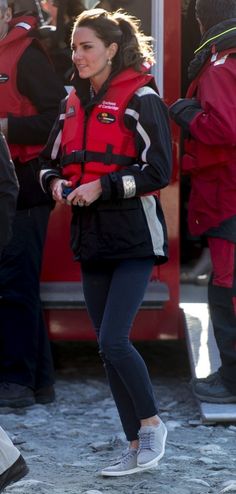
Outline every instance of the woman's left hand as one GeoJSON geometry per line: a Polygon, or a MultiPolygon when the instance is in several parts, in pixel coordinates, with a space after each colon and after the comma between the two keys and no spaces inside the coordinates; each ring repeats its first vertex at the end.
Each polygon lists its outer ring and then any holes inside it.
{"type": "Polygon", "coordinates": [[[67,197],[67,202],[69,202],[74,205],[84,206],[88,206],[98,199],[101,195],[102,193],[102,189],[100,179],[95,180],[89,183],[83,184],[78,187],[71,192],[67,197]]]}

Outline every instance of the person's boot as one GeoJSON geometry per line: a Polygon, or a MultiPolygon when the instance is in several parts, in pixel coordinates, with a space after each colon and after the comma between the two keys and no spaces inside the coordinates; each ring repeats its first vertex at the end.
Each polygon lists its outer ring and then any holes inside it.
{"type": "Polygon", "coordinates": [[[207,377],[208,378],[196,379],[196,378],[192,380],[192,387],[194,395],[200,400],[205,402],[216,403],[236,403],[236,396],[227,389],[223,382],[219,372],[215,372],[215,373],[207,377]]]}
{"type": "Polygon", "coordinates": [[[0,382],[0,407],[13,407],[13,408],[30,406],[35,404],[35,400],[34,391],[29,387],[17,384],[18,383],[0,382]]]}
{"type": "Polygon", "coordinates": [[[18,481],[26,475],[29,471],[29,469],[22,455],[20,455],[18,459],[4,472],[0,475],[0,492],[1,492],[8,486],[13,483],[18,481]]]}
{"type": "Polygon", "coordinates": [[[35,390],[34,394],[36,403],[39,404],[47,404],[55,401],[55,391],[53,385],[50,386],[42,387],[35,390]]]}

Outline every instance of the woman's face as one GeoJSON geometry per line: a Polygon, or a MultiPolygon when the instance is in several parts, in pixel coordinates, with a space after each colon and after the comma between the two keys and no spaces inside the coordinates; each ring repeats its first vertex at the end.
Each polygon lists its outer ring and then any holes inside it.
{"type": "Polygon", "coordinates": [[[96,92],[102,85],[108,77],[111,71],[111,65],[108,64],[108,60],[112,59],[116,52],[117,48],[116,43],[112,43],[109,47],[106,47],[103,41],[97,37],[95,31],[87,27],[79,27],[74,30],[72,41],[72,59],[79,73],[79,76],[83,79],[89,78],[96,92]]]}

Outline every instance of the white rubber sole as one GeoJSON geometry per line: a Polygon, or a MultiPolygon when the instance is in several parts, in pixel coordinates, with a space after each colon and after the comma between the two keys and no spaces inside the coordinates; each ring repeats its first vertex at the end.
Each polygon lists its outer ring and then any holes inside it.
{"type": "Polygon", "coordinates": [[[101,471],[101,475],[104,476],[115,477],[124,476],[140,472],[144,470],[144,468],[138,466],[134,468],[126,471],[110,471],[106,470],[106,469],[101,471]]]}

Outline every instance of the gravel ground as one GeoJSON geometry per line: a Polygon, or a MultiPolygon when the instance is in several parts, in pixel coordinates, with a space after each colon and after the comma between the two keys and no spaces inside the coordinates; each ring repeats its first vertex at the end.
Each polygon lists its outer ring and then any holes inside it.
{"type": "Polygon", "coordinates": [[[14,494],[144,494],[203,494],[208,493],[221,494],[236,491],[236,424],[201,425],[198,407],[189,387],[190,374],[185,344],[180,342],[151,342],[136,345],[143,355],[149,367],[160,408],[160,414],[168,429],[166,452],[157,469],[148,472],[117,478],[104,478],[100,476],[100,470],[121,453],[126,444],[117,413],[106,382],[101,364],[94,344],[72,343],[54,344],[54,352],[56,371],[56,402],[48,405],[37,405],[23,409],[0,409],[0,423],[7,430],[14,442],[20,449],[30,468],[29,474],[21,481],[8,487],[5,491],[14,494]]]}

